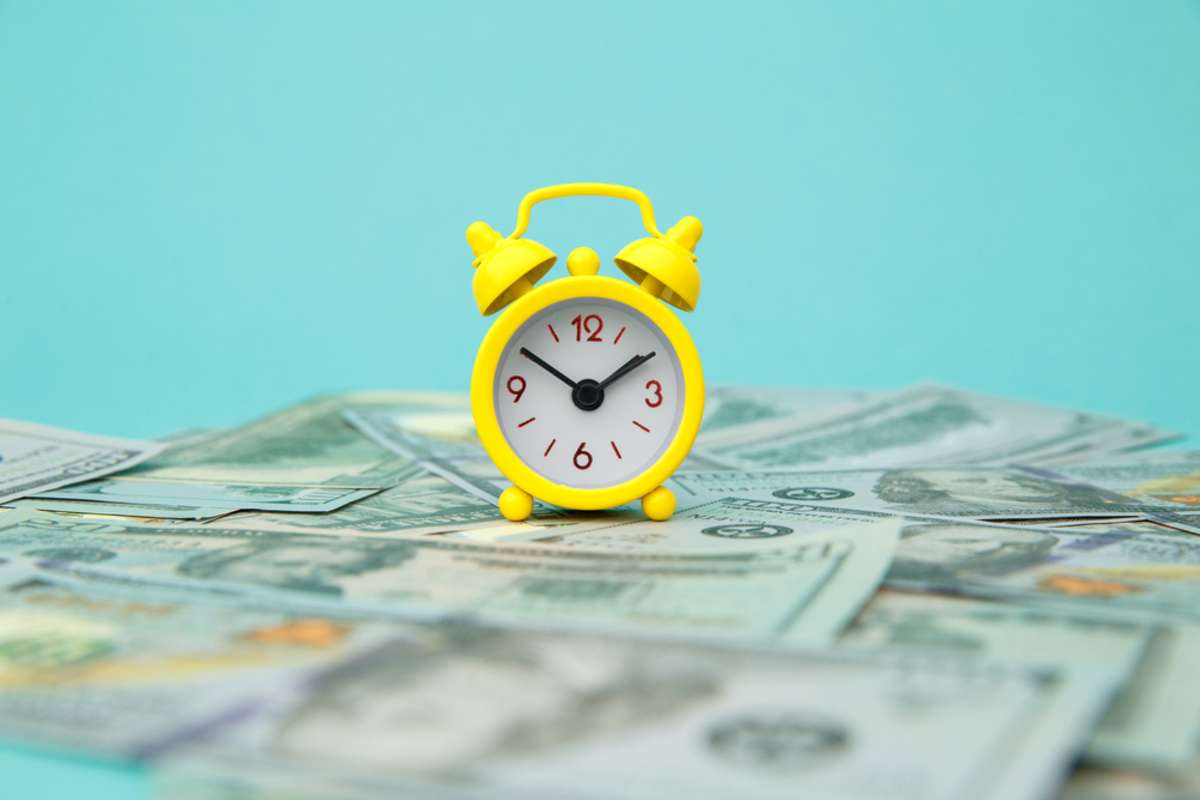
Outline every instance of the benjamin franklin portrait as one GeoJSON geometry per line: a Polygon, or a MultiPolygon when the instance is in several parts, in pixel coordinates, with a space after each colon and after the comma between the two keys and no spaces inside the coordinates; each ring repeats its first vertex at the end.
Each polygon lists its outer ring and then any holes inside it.
{"type": "Polygon", "coordinates": [[[354,765],[469,782],[473,770],[488,759],[525,756],[566,747],[590,738],[619,733],[688,709],[719,692],[719,677],[696,665],[685,652],[673,658],[661,648],[600,639],[516,634],[465,626],[441,626],[430,636],[393,642],[364,658],[353,660],[315,679],[301,701],[282,719],[273,744],[278,753],[301,761],[314,756],[333,757],[354,765]]]}
{"type": "Polygon", "coordinates": [[[391,567],[408,561],[415,556],[415,545],[403,542],[381,542],[361,541],[347,542],[331,547],[327,541],[300,536],[293,537],[273,536],[189,558],[178,567],[178,572],[187,577],[271,586],[285,589],[338,596],[342,592],[336,578],[362,574],[391,567]]]}
{"type": "Polygon", "coordinates": [[[951,580],[957,577],[1002,574],[1040,563],[1046,559],[1058,541],[1048,532],[1017,527],[987,526],[948,522],[908,525],[902,531],[894,561],[888,577],[901,580],[928,581],[951,580]]]}
{"type": "Polygon", "coordinates": [[[1128,500],[1091,486],[1063,483],[1009,469],[897,469],[887,471],[878,479],[874,488],[875,495],[886,503],[928,513],[960,511],[994,513],[1010,510],[1017,512],[1062,509],[1101,511],[1107,507],[1128,500]]]}

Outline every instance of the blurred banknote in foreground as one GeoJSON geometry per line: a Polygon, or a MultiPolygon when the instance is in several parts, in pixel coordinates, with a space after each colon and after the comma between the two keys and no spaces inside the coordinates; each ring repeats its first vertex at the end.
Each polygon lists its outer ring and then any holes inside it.
{"type": "Polygon", "coordinates": [[[276,608],[240,603],[236,607],[195,602],[193,598],[138,592],[123,587],[54,581],[42,572],[0,585],[0,733],[124,757],[147,758],[169,747],[178,733],[258,701],[283,675],[333,663],[386,631],[381,625],[334,617],[296,614],[276,608]]]}
{"type": "Polygon", "coordinates": [[[162,783],[179,798],[210,780],[283,772],[301,776],[312,763],[368,780],[359,786],[384,791],[390,777],[394,796],[595,798],[730,797],[777,798],[811,797],[880,800],[1041,797],[1065,770],[1080,732],[1087,727],[1113,685],[1107,678],[1013,668],[985,668],[951,659],[906,660],[866,654],[808,652],[792,656],[579,636],[447,627],[418,638],[404,637],[298,685],[194,745],[191,759],[178,764],[162,783]]]}
{"type": "Polygon", "coordinates": [[[1190,763],[1200,728],[1200,691],[1193,676],[1200,667],[1200,641],[1194,628],[1158,626],[1107,620],[1094,616],[1057,613],[1045,609],[940,595],[906,593],[883,589],[841,637],[843,647],[898,650],[927,655],[939,654],[1070,670],[1103,670],[1124,687],[1093,734],[1084,755],[1092,762],[1122,765],[1136,764],[1158,770],[1176,769],[1190,763]]]}
{"type": "Polygon", "coordinates": [[[73,431],[0,418],[0,503],[127,469],[160,452],[166,445],[156,442],[95,436],[73,431]]]}

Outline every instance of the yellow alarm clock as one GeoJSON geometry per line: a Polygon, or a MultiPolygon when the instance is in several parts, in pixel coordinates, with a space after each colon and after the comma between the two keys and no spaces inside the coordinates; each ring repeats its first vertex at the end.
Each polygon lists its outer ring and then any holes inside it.
{"type": "Polygon", "coordinates": [[[515,230],[506,238],[482,221],[472,223],[465,234],[475,256],[473,290],[480,312],[486,316],[505,308],[485,335],[474,364],[470,402],[480,441],[502,474],[514,484],[499,497],[501,514],[517,522],[530,516],[534,499],[569,509],[590,510],[615,507],[639,498],[649,519],[667,520],[675,510],[675,496],[662,484],[683,461],[693,443],[701,421],[705,393],[700,359],[688,331],[666,304],[692,312],[699,297],[700,281],[693,251],[703,231],[699,220],[687,215],[664,234],[658,228],[647,195],[630,187],[599,183],[574,183],[545,187],[527,194],[520,202],[515,230]],[[533,205],[548,199],[584,195],[613,197],[636,202],[649,236],[630,243],[617,254],[614,262],[634,283],[598,275],[599,257],[591,248],[576,248],[566,259],[570,276],[533,288],[557,261],[553,251],[525,237],[533,205]]]}

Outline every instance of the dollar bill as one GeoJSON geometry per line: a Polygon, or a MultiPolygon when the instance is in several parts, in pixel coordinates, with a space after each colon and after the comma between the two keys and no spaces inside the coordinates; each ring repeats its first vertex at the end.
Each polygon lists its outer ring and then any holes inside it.
{"type": "Polygon", "coordinates": [[[1126,531],[1120,523],[1111,523],[1100,529],[989,525],[959,521],[932,521],[905,524],[887,580],[888,586],[916,591],[936,591],[1008,601],[1040,604],[1072,612],[1154,623],[1188,624],[1200,620],[1200,607],[1194,602],[1200,587],[1200,537],[1176,532],[1151,533],[1135,528],[1126,531]]]}
{"type": "Polygon", "coordinates": [[[1030,404],[937,386],[916,386],[846,410],[834,409],[822,417],[805,416],[795,420],[766,419],[760,424],[733,426],[725,436],[708,435],[699,449],[702,457],[730,468],[754,470],[789,468],[814,469],[872,468],[917,465],[1036,463],[1040,459],[1085,458],[1112,447],[1127,448],[1169,440],[1174,435],[1124,420],[1030,404]]]}
{"type": "Polygon", "coordinates": [[[1114,682],[1120,683],[1135,670],[1159,628],[1134,623],[1066,615],[1044,609],[950,596],[904,592],[888,589],[881,590],[840,637],[839,646],[852,648],[895,649],[908,652],[1020,663],[1026,666],[1055,669],[1111,671],[1114,682]]]}
{"type": "Polygon", "coordinates": [[[709,436],[758,423],[788,419],[798,422],[801,417],[826,414],[832,409],[849,409],[866,403],[873,397],[870,392],[829,389],[798,389],[782,388],[719,386],[710,390],[706,398],[703,423],[697,442],[701,445],[709,436]]]}
{"type": "Polygon", "coordinates": [[[1200,667],[1200,628],[1188,624],[1160,629],[1153,638],[1134,678],[1122,691],[1093,736],[1085,755],[1093,763],[1136,767],[1166,772],[1182,772],[1196,759],[1200,745],[1200,687],[1195,679],[1200,667]]]}
{"type": "Polygon", "coordinates": [[[1135,499],[1163,504],[1185,513],[1200,513],[1200,451],[1163,451],[1155,454],[1139,453],[1129,458],[1056,466],[1054,471],[1068,478],[1086,482],[1135,499]]]}
{"type": "Polygon", "coordinates": [[[815,535],[825,535],[837,528],[894,519],[894,515],[879,512],[846,510],[772,499],[755,499],[732,495],[704,501],[678,509],[667,524],[651,521],[638,511],[623,511],[573,517],[563,524],[544,524],[527,531],[513,531],[497,541],[512,542],[539,542],[562,547],[579,547],[632,553],[650,551],[737,551],[761,548],[774,549],[784,543],[815,535]]]}
{"type": "Polygon", "coordinates": [[[1163,511],[1162,505],[1142,502],[1089,485],[1065,479],[1037,468],[945,467],[923,467],[867,470],[821,471],[723,471],[678,473],[667,483],[683,498],[703,498],[733,493],[745,497],[797,502],[825,507],[901,514],[963,518],[1067,518],[1143,516],[1163,511]]]}
{"type": "Polygon", "coordinates": [[[0,574],[0,731],[5,735],[128,758],[147,758],[168,747],[175,737],[224,714],[238,714],[262,699],[283,676],[338,662],[356,649],[392,636],[392,626],[327,616],[303,616],[268,607],[216,605],[91,585],[60,584],[41,572],[13,581],[0,574]]]}
{"type": "Polygon", "coordinates": [[[1200,759],[1194,759],[1186,770],[1165,774],[1159,771],[1085,766],[1074,771],[1058,796],[1056,800],[1193,800],[1200,796],[1200,759]]]}
{"type": "Polygon", "coordinates": [[[1200,689],[1193,677],[1200,668],[1200,640],[1191,626],[1163,627],[1068,615],[1044,609],[939,595],[914,594],[882,590],[841,637],[842,646],[906,650],[915,654],[950,654],[1068,670],[1107,670],[1111,680],[1124,686],[1091,737],[1085,755],[1091,763],[1168,770],[1183,768],[1195,757],[1200,735],[1200,689]]]}
{"type": "Polygon", "coordinates": [[[385,450],[346,426],[340,414],[347,408],[402,407],[433,431],[470,419],[465,399],[462,395],[406,392],[375,392],[316,398],[231,430],[218,432],[167,452],[136,470],[137,477],[199,481],[302,484],[365,489],[393,487],[410,469],[409,461],[385,450]]]}
{"type": "Polygon", "coordinates": [[[211,482],[118,477],[92,481],[53,491],[39,493],[38,500],[66,500],[121,504],[133,506],[178,506],[189,508],[224,509],[224,513],[237,510],[254,510],[310,514],[330,512],[374,494],[377,490],[274,483],[211,482]]]}
{"type": "Polygon", "coordinates": [[[201,598],[206,592],[321,608],[328,604],[386,618],[429,620],[461,615],[498,624],[582,628],[695,639],[792,642],[828,642],[874,591],[881,569],[895,545],[896,524],[883,522],[806,539],[794,545],[751,552],[624,555],[535,545],[492,546],[428,537],[421,539],[273,533],[202,526],[137,526],[27,512],[0,517],[0,553],[32,558],[64,575],[113,580],[127,586],[193,588],[201,598]]]}
{"type": "Polygon", "coordinates": [[[165,445],[157,442],[96,436],[69,430],[0,418],[0,503],[95,478],[129,468],[162,451],[165,445]]]}
{"type": "Polygon", "coordinates": [[[37,510],[79,515],[95,515],[144,519],[210,520],[236,512],[237,508],[210,508],[190,506],[168,506],[152,504],[141,504],[71,500],[59,500],[34,497],[10,502],[8,507],[19,510],[37,510]]]}
{"type": "Polygon", "coordinates": [[[396,486],[336,511],[317,515],[254,513],[237,514],[220,520],[221,527],[269,532],[312,533],[371,536],[417,536],[459,534],[457,538],[479,541],[521,540],[522,533],[545,534],[546,525],[569,522],[561,512],[540,510],[526,523],[508,523],[500,514],[495,501],[484,501],[438,476],[425,473],[414,465],[414,474],[396,486]]]}
{"type": "MultiPolygon", "coordinates": [[[[438,636],[395,640],[367,656],[329,670],[260,706],[254,715],[232,723],[217,736],[179,753],[178,770],[208,758],[207,774],[246,779],[269,772],[302,774],[315,767],[341,772],[363,791],[405,791],[417,796],[601,798],[726,797],[782,798],[811,797],[880,800],[1042,797],[1060,775],[1077,743],[1074,737],[1097,708],[1084,691],[1068,692],[1070,681],[1044,672],[995,667],[983,669],[944,659],[912,660],[819,651],[790,656],[569,635],[444,628],[438,636]],[[1020,742],[1037,729],[1039,752],[1029,753],[1020,742]],[[1041,725],[1047,708],[1060,712],[1053,727],[1041,725]]],[[[1080,690],[1103,688],[1091,682],[1080,690]]]]}

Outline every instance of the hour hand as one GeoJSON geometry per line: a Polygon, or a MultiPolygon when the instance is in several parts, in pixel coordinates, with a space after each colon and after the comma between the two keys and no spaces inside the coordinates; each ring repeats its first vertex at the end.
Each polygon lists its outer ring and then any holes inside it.
{"type": "Polygon", "coordinates": [[[645,355],[636,355],[632,357],[606,378],[600,382],[600,389],[606,388],[611,384],[655,356],[656,352],[652,351],[645,355]]]}
{"type": "Polygon", "coordinates": [[[576,389],[576,382],[572,380],[547,362],[536,355],[526,348],[521,346],[519,353],[527,358],[573,389],[576,389]]]}

